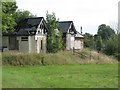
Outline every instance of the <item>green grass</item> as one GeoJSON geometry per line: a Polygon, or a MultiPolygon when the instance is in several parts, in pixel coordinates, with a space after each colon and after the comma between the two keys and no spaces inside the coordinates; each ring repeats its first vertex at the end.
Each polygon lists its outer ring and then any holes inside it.
{"type": "Polygon", "coordinates": [[[0,89],[2,89],[2,55],[0,51],[0,89]]]}
{"type": "Polygon", "coordinates": [[[22,66],[24,67],[16,66],[5,66],[4,65],[2,74],[3,78],[1,79],[3,79],[2,84],[3,82],[3,88],[117,88],[118,86],[118,64],[97,64],[99,65],[93,64],[87,64],[85,65],[57,65],[39,66],[22,66]]]}

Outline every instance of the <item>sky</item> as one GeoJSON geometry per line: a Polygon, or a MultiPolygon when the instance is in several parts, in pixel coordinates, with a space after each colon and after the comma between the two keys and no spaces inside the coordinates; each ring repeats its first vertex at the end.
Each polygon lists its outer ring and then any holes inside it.
{"type": "Polygon", "coordinates": [[[93,34],[93,35],[97,33],[98,27],[99,25],[104,24],[109,25],[113,28],[115,27],[117,23],[118,13],[118,1],[120,0],[16,0],[18,8],[19,9],[24,10],[28,10],[33,14],[38,16],[36,17],[42,17],[46,18],[46,15],[47,11],[51,14],[53,11],[58,19],[59,17],[59,21],[73,21],[75,26],[76,30],[80,32],[80,28],[82,25],[82,29],[83,33],[88,33],[93,34]]]}

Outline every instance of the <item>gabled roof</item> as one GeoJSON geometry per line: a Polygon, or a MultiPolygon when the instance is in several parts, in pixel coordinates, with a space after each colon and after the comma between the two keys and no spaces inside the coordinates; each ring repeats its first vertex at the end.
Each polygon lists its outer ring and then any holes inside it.
{"type": "Polygon", "coordinates": [[[71,24],[72,25],[72,29],[76,32],[76,30],[74,26],[73,21],[61,21],[59,22],[58,23],[58,27],[59,31],[64,32],[62,33],[67,33],[70,28],[71,24]]]}
{"type": "MultiPolygon", "coordinates": [[[[17,32],[17,35],[30,35],[29,31],[30,32],[33,31],[34,32],[36,33],[34,33],[33,34],[37,33],[36,32],[38,27],[38,26],[41,22],[43,19],[44,23],[44,24],[46,24],[44,18],[42,17],[35,17],[33,18],[25,18],[21,20],[20,21],[18,24],[15,32],[17,32]]],[[[47,29],[46,25],[45,25],[46,29],[47,29]]]]}
{"type": "Polygon", "coordinates": [[[24,18],[21,20],[20,21],[18,24],[16,31],[19,31],[19,29],[24,29],[34,27],[38,28],[37,27],[43,18],[44,17],[36,17],[34,18],[24,18]]]}

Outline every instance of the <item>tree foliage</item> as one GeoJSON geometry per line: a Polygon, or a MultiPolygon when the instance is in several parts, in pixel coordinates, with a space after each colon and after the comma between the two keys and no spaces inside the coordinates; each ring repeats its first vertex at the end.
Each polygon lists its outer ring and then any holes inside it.
{"type": "Polygon", "coordinates": [[[97,36],[96,39],[95,44],[95,48],[99,53],[102,49],[103,45],[101,36],[97,36]]]}
{"type": "Polygon", "coordinates": [[[101,35],[102,40],[104,40],[104,41],[109,39],[109,37],[112,37],[110,36],[115,35],[115,32],[111,27],[104,24],[101,24],[98,28],[98,32],[97,33],[100,37],[101,35]]]}
{"type": "Polygon", "coordinates": [[[111,37],[106,41],[105,49],[104,47],[104,53],[108,55],[114,55],[116,57],[120,58],[120,51],[119,46],[120,48],[120,43],[118,39],[120,38],[120,35],[115,35],[111,37]]]}
{"type": "Polygon", "coordinates": [[[85,33],[84,36],[84,47],[92,48],[93,46],[94,40],[93,39],[93,35],[89,34],[90,33],[85,33]]]}
{"type": "Polygon", "coordinates": [[[51,53],[53,53],[57,52],[57,51],[62,49],[63,45],[62,38],[62,33],[58,31],[57,27],[58,29],[58,19],[56,19],[55,13],[49,14],[47,11],[46,17],[46,21],[48,29],[47,42],[47,51],[51,53]]]}
{"type": "Polygon", "coordinates": [[[2,2],[2,12],[6,14],[13,15],[14,13],[18,7],[16,4],[16,2],[2,2]]]}
{"type": "Polygon", "coordinates": [[[21,19],[25,18],[34,17],[37,17],[30,12],[31,11],[25,10],[18,10],[13,14],[15,15],[13,15],[16,22],[17,24],[21,19]]]}
{"type": "Polygon", "coordinates": [[[11,32],[15,30],[15,28],[14,28],[16,25],[15,19],[14,19],[13,15],[18,7],[16,6],[16,2],[2,2],[2,32],[11,32]]]}
{"type": "Polygon", "coordinates": [[[95,46],[96,46],[97,51],[101,51],[108,55],[113,55],[117,57],[120,57],[120,53],[119,46],[120,48],[120,43],[118,39],[120,38],[120,36],[117,32],[117,35],[114,30],[109,26],[104,24],[102,24],[98,27],[98,31],[96,35],[94,35],[95,46]]]}
{"type": "Polygon", "coordinates": [[[15,28],[20,20],[24,18],[31,17],[35,17],[35,15],[34,15],[27,10],[20,10],[18,9],[17,11],[18,5],[17,7],[16,2],[2,2],[2,32],[12,32],[16,29],[15,28]]]}
{"type": "Polygon", "coordinates": [[[108,25],[102,24],[98,27],[98,31],[97,34],[94,35],[94,36],[88,33],[85,33],[84,36],[84,47],[87,47],[88,48],[97,50],[98,52],[102,52],[108,55],[112,55],[119,58],[120,60],[120,41],[119,43],[120,39],[120,33],[115,33],[114,29],[113,29],[108,25]]]}

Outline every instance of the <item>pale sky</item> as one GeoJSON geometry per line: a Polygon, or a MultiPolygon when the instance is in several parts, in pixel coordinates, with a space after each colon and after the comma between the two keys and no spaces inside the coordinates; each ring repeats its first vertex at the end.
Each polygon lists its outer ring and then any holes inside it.
{"type": "Polygon", "coordinates": [[[48,11],[50,13],[54,12],[55,13],[57,18],[59,18],[59,21],[73,21],[76,29],[77,31],[81,31],[80,30],[81,25],[83,28],[83,33],[87,33],[86,32],[93,34],[97,33],[98,27],[99,25],[104,24],[110,25],[114,26],[115,23],[117,23],[118,9],[118,1],[120,0],[16,0],[18,8],[21,9],[28,10],[33,14],[38,16],[39,17],[44,17],[46,20],[46,12],[48,11]]]}

